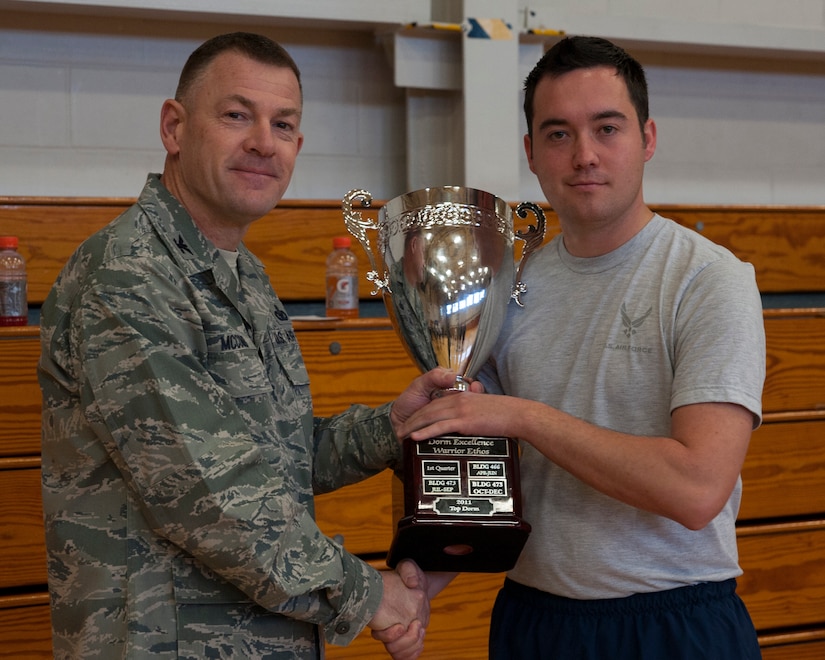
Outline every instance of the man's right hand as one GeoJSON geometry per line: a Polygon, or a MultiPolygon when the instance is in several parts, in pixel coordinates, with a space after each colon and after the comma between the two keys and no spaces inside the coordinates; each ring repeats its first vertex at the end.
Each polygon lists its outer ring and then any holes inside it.
{"type": "Polygon", "coordinates": [[[384,583],[384,594],[378,610],[369,624],[374,638],[384,643],[386,649],[395,660],[413,660],[419,656],[423,650],[423,644],[425,629],[429,622],[429,600],[427,596],[427,577],[412,560],[403,560],[399,564],[395,572],[389,571],[381,572],[384,583]]]}

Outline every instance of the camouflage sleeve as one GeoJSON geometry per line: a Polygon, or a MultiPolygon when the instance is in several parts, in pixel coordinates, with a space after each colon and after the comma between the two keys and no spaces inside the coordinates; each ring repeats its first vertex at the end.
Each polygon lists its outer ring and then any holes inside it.
{"type": "MultiPolygon", "coordinates": [[[[177,545],[267,609],[322,626],[330,640],[343,645],[354,638],[376,611],[383,594],[380,574],[323,535],[313,519],[311,499],[301,496],[301,483],[310,482],[307,443],[313,427],[266,417],[273,415],[272,391],[252,352],[244,380],[234,392],[218,383],[210,371],[209,323],[217,323],[193,302],[200,295],[188,278],[146,259],[124,265],[115,261],[100,270],[72,304],[77,313],[71,331],[81,383],[81,397],[88,420],[139,501],[153,531],[177,545]]],[[[284,387],[274,411],[289,418],[299,406],[284,387]]],[[[365,414],[386,437],[384,413],[365,414]]],[[[365,463],[376,464],[378,456],[366,456],[365,463]]]]}
{"type": "Polygon", "coordinates": [[[374,408],[355,404],[342,414],[327,418],[315,418],[315,442],[313,474],[314,488],[317,494],[328,492],[376,474],[388,467],[395,469],[400,467],[402,456],[400,443],[393,431],[389,417],[392,402],[374,408]]]}

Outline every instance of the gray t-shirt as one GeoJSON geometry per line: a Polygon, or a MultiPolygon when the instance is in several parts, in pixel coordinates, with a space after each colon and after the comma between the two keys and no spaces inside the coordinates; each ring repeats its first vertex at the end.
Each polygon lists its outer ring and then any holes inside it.
{"type": "MultiPolygon", "coordinates": [[[[611,253],[595,258],[575,258],[566,251],[560,236],[530,258],[522,277],[528,288],[522,309],[513,304],[488,366],[480,376],[489,390],[541,401],[593,424],[625,433],[650,436],[670,436],[671,413],[676,407],[703,402],[733,402],[753,412],[755,427],[761,420],[761,395],[765,372],[765,342],[760,299],[752,267],[696,233],[657,215],[633,239],[611,253]]],[[[722,512],[706,528],[694,532],[669,519],[634,508],[598,492],[548,460],[524,442],[521,466],[525,518],[534,529],[510,577],[518,582],[559,595],[581,599],[612,598],[739,576],[735,523],[742,491],[740,479],[722,512]]]]}

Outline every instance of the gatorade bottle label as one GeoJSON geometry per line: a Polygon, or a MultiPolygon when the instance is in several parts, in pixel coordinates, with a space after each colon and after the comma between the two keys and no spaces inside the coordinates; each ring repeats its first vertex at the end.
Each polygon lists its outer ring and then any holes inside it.
{"type": "Polygon", "coordinates": [[[358,305],[358,301],[356,297],[356,281],[354,276],[345,276],[341,277],[329,277],[327,282],[328,294],[328,309],[333,312],[338,309],[343,311],[357,309],[358,305]]]}

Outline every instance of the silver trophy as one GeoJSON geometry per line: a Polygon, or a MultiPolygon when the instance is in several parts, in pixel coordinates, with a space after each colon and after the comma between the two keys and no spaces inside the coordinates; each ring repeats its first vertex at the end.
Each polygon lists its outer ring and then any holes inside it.
{"type": "MultiPolygon", "coordinates": [[[[514,232],[513,210],[505,201],[487,192],[466,187],[448,186],[416,190],[392,199],[380,209],[377,224],[352,207],[355,200],[369,208],[373,197],[366,190],[351,190],[341,203],[346,227],[365,249],[372,269],[366,277],[375,285],[374,296],[381,292],[394,327],[414,361],[423,372],[442,365],[458,374],[452,390],[465,391],[488,357],[502,327],[510,300],[522,306],[521,296],[527,290],[520,277],[528,257],[543,241],[546,221],[539,206],[522,202],[515,212],[522,219],[531,211],[538,221],[525,232],[514,232]],[[515,238],[525,243],[517,270],[514,252],[515,238]],[[367,232],[376,230],[375,252],[367,232]]],[[[399,510],[396,533],[387,561],[392,568],[403,558],[413,558],[424,570],[496,572],[512,568],[530,532],[530,525],[522,519],[517,444],[513,438],[450,435],[419,442],[404,440],[403,499],[399,510]]]]}

